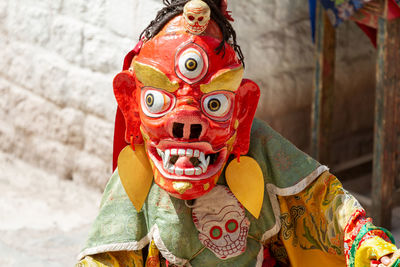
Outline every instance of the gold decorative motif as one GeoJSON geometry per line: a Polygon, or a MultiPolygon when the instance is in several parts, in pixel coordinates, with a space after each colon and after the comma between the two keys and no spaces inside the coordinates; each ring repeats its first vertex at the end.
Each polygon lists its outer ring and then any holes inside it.
{"type": "Polygon", "coordinates": [[[156,68],[152,66],[135,61],[133,64],[136,77],[144,86],[155,87],[153,88],[163,89],[167,91],[172,92],[176,91],[179,87],[178,82],[169,80],[166,74],[156,68]]]}
{"type": "Polygon", "coordinates": [[[158,182],[161,187],[164,187],[166,183],[164,177],[159,173],[158,172],[159,178],[158,182]]]}
{"type": "Polygon", "coordinates": [[[244,71],[243,66],[242,66],[232,69],[227,69],[217,72],[208,84],[201,84],[200,86],[200,90],[204,93],[210,93],[210,92],[223,90],[228,91],[236,91],[239,87],[242,81],[243,73],[244,71]]]}
{"type": "Polygon", "coordinates": [[[239,121],[237,120],[236,119],[234,126],[235,131],[237,129],[239,125],[239,121]]]}
{"type": "Polygon", "coordinates": [[[203,185],[204,192],[205,191],[207,191],[209,189],[210,185],[211,184],[207,183],[203,185]]]}
{"type": "Polygon", "coordinates": [[[142,126],[140,126],[140,130],[143,138],[145,140],[143,141],[148,141],[150,139],[148,135],[146,134],[142,128],[142,126]]]}
{"type": "Polygon", "coordinates": [[[219,179],[219,175],[215,175],[214,182],[214,184],[218,184],[217,183],[219,179]]]}
{"type": "Polygon", "coordinates": [[[236,140],[237,134],[237,132],[235,132],[233,136],[228,140],[226,144],[227,144],[228,151],[231,152],[234,144],[236,140]]]}
{"type": "Polygon", "coordinates": [[[188,190],[192,188],[194,186],[189,182],[172,182],[173,186],[173,187],[179,194],[183,194],[188,190]]]}

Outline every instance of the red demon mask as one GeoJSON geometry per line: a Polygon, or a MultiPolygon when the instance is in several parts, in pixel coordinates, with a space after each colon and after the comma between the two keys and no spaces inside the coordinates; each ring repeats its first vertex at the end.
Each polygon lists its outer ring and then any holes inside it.
{"type": "Polygon", "coordinates": [[[234,50],[229,44],[225,43],[221,52],[217,54],[216,49],[221,43],[221,33],[216,23],[211,20],[205,32],[200,35],[196,35],[186,32],[183,23],[183,16],[178,16],[173,19],[154,37],[146,41],[131,62],[130,68],[117,75],[114,80],[114,92],[120,109],[124,115],[126,127],[125,141],[134,145],[144,143],[153,171],[155,183],[175,197],[182,199],[194,199],[210,191],[216,183],[230,155],[246,154],[248,150],[250,130],[259,97],[259,87],[250,80],[242,80],[243,67],[234,50]]]}

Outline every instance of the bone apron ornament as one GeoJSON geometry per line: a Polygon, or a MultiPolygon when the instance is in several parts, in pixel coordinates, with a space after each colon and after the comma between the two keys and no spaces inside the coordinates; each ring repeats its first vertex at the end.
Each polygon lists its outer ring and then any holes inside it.
{"type": "Polygon", "coordinates": [[[219,258],[225,259],[237,256],[244,252],[246,248],[247,238],[250,224],[249,220],[245,217],[245,212],[243,207],[237,200],[229,189],[224,186],[218,185],[207,194],[197,199],[193,208],[192,214],[195,225],[199,232],[199,240],[219,258]]]}

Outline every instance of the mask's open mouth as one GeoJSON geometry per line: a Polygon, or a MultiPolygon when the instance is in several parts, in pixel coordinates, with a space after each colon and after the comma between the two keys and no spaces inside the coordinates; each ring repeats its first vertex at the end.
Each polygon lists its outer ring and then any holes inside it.
{"type": "Polygon", "coordinates": [[[152,161],[163,176],[167,178],[183,180],[200,180],[208,178],[217,173],[222,168],[226,158],[227,152],[226,147],[218,151],[213,151],[210,144],[202,142],[196,143],[181,143],[177,142],[173,143],[165,142],[167,143],[161,143],[155,147],[148,147],[148,153],[152,161]]]}

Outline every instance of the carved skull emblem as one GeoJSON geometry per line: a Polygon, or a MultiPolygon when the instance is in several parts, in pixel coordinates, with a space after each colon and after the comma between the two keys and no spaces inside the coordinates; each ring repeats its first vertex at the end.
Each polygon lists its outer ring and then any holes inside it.
{"type": "Polygon", "coordinates": [[[184,7],[183,17],[184,19],[184,26],[186,30],[193,34],[199,35],[205,31],[207,27],[210,20],[210,16],[211,12],[209,6],[204,2],[200,0],[192,0],[187,3],[184,7]]]}
{"type": "Polygon", "coordinates": [[[195,225],[199,232],[199,239],[202,244],[213,252],[219,259],[226,259],[240,255],[246,250],[247,238],[250,224],[249,220],[245,217],[245,212],[243,207],[234,196],[230,190],[225,186],[217,186],[207,194],[197,199],[193,207],[192,215],[195,225]]]}

